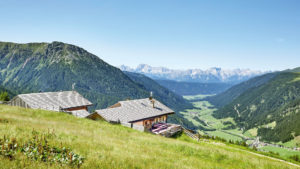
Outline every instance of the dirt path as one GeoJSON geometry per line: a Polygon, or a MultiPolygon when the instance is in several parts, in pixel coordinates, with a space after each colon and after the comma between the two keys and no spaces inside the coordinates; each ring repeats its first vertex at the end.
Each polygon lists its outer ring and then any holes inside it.
{"type": "Polygon", "coordinates": [[[290,165],[300,168],[300,165],[294,163],[279,159],[272,157],[271,157],[264,155],[249,151],[233,147],[232,146],[233,149],[246,152],[254,155],[267,158],[277,161],[283,162],[290,165]]]}
{"type": "MultiPolygon", "coordinates": [[[[249,151],[233,147],[230,147],[233,149],[238,151],[242,151],[248,153],[261,157],[263,157],[276,161],[282,162],[290,165],[296,167],[300,168],[300,165],[290,162],[283,160],[277,158],[271,157],[264,155],[249,151]]],[[[185,133],[190,137],[193,139],[198,141],[198,142],[202,140],[198,140],[196,136],[197,135],[195,135],[191,133],[187,130],[183,128],[185,133]]],[[[226,146],[226,144],[222,143],[220,144],[219,142],[218,145],[226,146]]],[[[215,144],[218,142],[211,142],[209,143],[215,144]]],[[[207,141],[206,143],[208,143],[207,141]]]]}

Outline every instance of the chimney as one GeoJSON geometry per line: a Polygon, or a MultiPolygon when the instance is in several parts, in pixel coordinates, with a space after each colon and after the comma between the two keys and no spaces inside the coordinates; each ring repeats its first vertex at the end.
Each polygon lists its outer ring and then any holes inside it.
{"type": "Polygon", "coordinates": [[[72,86],[72,92],[73,90],[74,92],[75,88],[76,83],[73,83],[72,86]]]}
{"type": "Polygon", "coordinates": [[[152,104],[153,108],[155,108],[155,102],[153,98],[153,92],[151,90],[150,94],[149,99],[152,104]]]}
{"type": "Polygon", "coordinates": [[[149,100],[152,100],[153,98],[153,92],[151,91],[150,93],[149,100]]]}

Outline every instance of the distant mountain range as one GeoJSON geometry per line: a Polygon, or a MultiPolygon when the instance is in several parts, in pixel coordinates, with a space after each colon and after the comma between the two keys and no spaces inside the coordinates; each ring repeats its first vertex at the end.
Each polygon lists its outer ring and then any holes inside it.
{"type": "Polygon", "coordinates": [[[149,65],[145,64],[141,64],[134,68],[123,65],[119,67],[122,71],[134,72],[143,74],[149,77],[154,79],[165,80],[169,80],[189,82],[212,83],[227,83],[236,84],[249,79],[256,76],[264,74],[266,72],[247,69],[237,69],[227,70],[219,68],[211,68],[206,70],[196,69],[179,70],[171,69],[163,67],[153,67],[149,65]]]}

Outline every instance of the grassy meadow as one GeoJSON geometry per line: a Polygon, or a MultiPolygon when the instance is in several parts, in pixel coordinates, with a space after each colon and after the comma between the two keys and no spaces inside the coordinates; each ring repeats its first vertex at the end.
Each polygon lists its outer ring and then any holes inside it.
{"type": "MultiPolygon", "coordinates": [[[[85,160],[81,168],[164,168],[164,169],[171,168],[185,169],[198,168],[267,168],[279,168],[283,169],[288,168],[297,168],[289,164],[265,157],[262,157],[223,144],[212,142],[197,142],[184,135],[176,139],[163,137],[137,131],[118,125],[113,125],[103,121],[94,121],[86,119],[81,119],[62,113],[47,111],[27,109],[15,107],[0,105],[0,138],[5,136],[24,141],[32,137],[32,131],[42,133],[46,133],[50,131],[54,133],[53,138],[48,140],[49,144],[55,146],[59,147],[63,146],[71,148],[74,152],[83,156],[85,160]]],[[[34,161],[27,158],[21,153],[17,153],[15,159],[10,160],[0,155],[0,168],[69,168],[69,165],[51,164],[38,161],[34,161]]]]}
{"type": "Polygon", "coordinates": [[[296,155],[300,156],[300,152],[298,151],[291,150],[278,147],[269,146],[265,146],[261,148],[260,149],[262,150],[271,152],[278,153],[281,155],[279,156],[285,157],[287,158],[291,156],[296,155]]]}

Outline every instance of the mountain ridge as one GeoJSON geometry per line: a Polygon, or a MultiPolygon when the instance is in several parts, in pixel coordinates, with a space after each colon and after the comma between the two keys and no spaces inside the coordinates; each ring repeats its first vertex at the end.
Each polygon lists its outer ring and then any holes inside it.
{"type": "MultiPolygon", "coordinates": [[[[73,83],[76,83],[75,89],[85,97],[95,104],[92,109],[105,108],[121,100],[142,98],[149,97],[149,92],[145,87],[136,83],[119,69],[112,66],[105,62],[101,59],[82,48],[74,45],[55,41],[51,43],[29,43],[21,44],[9,42],[0,42],[0,85],[4,86],[7,90],[12,91],[16,94],[45,91],[50,91],[71,90],[73,83]]],[[[165,103],[168,104],[176,105],[176,101],[169,99],[170,103],[165,103]]]]}
{"type": "Polygon", "coordinates": [[[170,80],[155,80],[156,82],[174,92],[175,93],[176,93],[183,96],[192,95],[200,95],[198,94],[206,95],[210,95],[222,93],[224,91],[225,91],[232,86],[233,86],[233,84],[223,83],[210,83],[190,82],[181,82],[170,80]]]}
{"type": "Polygon", "coordinates": [[[227,70],[220,68],[214,67],[206,70],[196,69],[187,69],[185,70],[171,69],[164,67],[153,67],[149,65],[145,64],[141,64],[136,67],[137,68],[133,68],[123,65],[119,66],[119,67],[122,71],[126,71],[138,73],[141,73],[148,76],[149,77],[154,79],[165,80],[170,80],[190,82],[199,82],[216,83],[220,82],[227,83],[232,83],[236,84],[251,78],[252,77],[266,73],[267,72],[259,71],[255,71],[248,69],[237,69],[227,70]]]}

